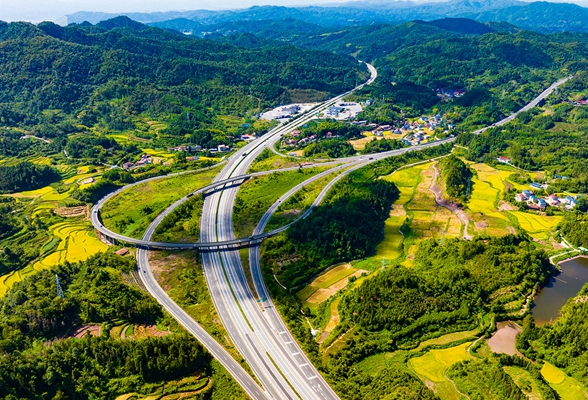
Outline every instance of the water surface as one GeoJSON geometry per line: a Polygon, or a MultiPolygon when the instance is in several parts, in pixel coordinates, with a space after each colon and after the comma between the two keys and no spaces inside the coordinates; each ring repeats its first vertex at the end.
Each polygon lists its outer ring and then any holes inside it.
{"type": "Polygon", "coordinates": [[[561,309],[570,298],[576,296],[579,292],[584,284],[588,282],[588,258],[582,257],[567,261],[559,264],[562,272],[556,276],[552,276],[548,284],[542,288],[534,299],[531,310],[533,316],[537,325],[542,325],[556,319],[559,315],[561,309]]]}

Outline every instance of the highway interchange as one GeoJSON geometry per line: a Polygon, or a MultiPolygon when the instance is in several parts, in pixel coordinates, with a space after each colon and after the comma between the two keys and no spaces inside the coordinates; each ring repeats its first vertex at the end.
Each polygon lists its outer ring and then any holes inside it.
{"type": "MultiPolygon", "coordinates": [[[[249,396],[255,399],[338,399],[336,394],[314,367],[291,334],[274,306],[264,283],[261,272],[259,243],[264,238],[283,231],[292,224],[264,234],[265,226],[280,204],[303,187],[314,181],[337,171],[343,171],[323,189],[311,207],[299,218],[305,218],[323,199],[336,182],[350,172],[380,159],[455,141],[454,137],[417,146],[366,156],[357,156],[320,164],[334,167],[310,178],[290,190],[269,208],[249,238],[235,239],[233,229],[232,214],[239,183],[247,179],[276,171],[247,174],[250,165],[265,148],[273,149],[280,137],[313,118],[316,113],[339,101],[351,92],[347,92],[319,105],[294,121],[276,128],[242,148],[230,157],[212,184],[203,187],[175,202],[151,223],[141,240],[125,237],[107,229],[100,221],[100,209],[106,201],[121,191],[144,181],[129,185],[101,199],[92,209],[91,220],[95,228],[108,238],[138,246],[137,258],[141,279],[147,289],[174,318],[200,341],[237,381],[249,396]],[[156,281],[148,262],[148,249],[190,249],[201,248],[203,268],[208,288],[220,318],[231,339],[253,372],[261,387],[225,349],[169,297],[156,281]],[[159,243],[150,240],[162,219],[193,194],[209,192],[205,198],[201,221],[200,243],[159,243]],[[249,260],[255,292],[249,286],[237,247],[249,244],[249,260]]],[[[535,106],[569,78],[565,78],[555,83],[519,111],[492,126],[500,126],[512,120],[519,113],[535,106]]],[[[375,68],[367,64],[371,74],[370,79],[354,91],[374,81],[377,76],[375,68]]],[[[479,134],[489,127],[473,132],[479,134]]]]}

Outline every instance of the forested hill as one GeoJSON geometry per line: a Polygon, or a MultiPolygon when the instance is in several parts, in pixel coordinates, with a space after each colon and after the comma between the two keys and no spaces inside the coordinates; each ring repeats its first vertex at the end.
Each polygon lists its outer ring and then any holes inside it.
{"type": "Polygon", "coordinates": [[[193,38],[157,28],[148,27],[123,16],[94,26],[85,24],[63,27],[47,22],[35,26],[27,23],[0,23],[0,114],[6,109],[21,116],[11,118],[21,121],[33,118],[36,111],[47,109],[61,109],[67,112],[93,112],[92,107],[97,99],[120,99],[124,105],[121,112],[133,114],[147,111],[155,116],[177,113],[183,106],[199,105],[202,109],[209,108],[241,114],[260,101],[262,106],[286,99],[291,90],[306,89],[322,97],[344,91],[367,77],[367,70],[352,58],[327,52],[302,50],[286,45],[256,49],[245,49],[226,44],[193,38]]]}

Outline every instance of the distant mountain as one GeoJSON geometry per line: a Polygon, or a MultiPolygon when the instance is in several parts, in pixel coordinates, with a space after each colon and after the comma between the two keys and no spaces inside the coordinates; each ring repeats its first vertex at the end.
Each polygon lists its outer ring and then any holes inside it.
{"type": "MultiPolygon", "coordinates": [[[[416,20],[430,21],[447,18],[466,18],[484,22],[507,22],[518,27],[539,32],[573,31],[588,32],[588,9],[573,4],[561,3],[537,2],[530,3],[514,0],[492,0],[482,1],[460,0],[450,0],[446,2],[420,3],[401,1],[370,0],[360,2],[342,3],[337,5],[300,7],[266,6],[257,6],[245,9],[217,11],[199,10],[182,12],[130,13],[125,15],[140,22],[183,32],[210,32],[209,27],[245,21],[258,21],[297,20],[307,24],[317,25],[322,27],[353,26],[377,24],[394,24],[416,20]]],[[[95,23],[118,15],[90,12],[79,12],[66,17],[67,23],[80,23],[87,21],[95,23]]]]}

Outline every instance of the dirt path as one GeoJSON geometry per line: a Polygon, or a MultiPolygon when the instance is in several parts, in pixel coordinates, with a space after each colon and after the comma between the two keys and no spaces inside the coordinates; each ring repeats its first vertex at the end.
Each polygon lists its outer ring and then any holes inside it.
{"type": "Polygon", "coordinates": [[[469,220],[466,213],[461,209],[460,209],[456,203],[448,201],[447,199],[443,198],[441,187],[437,184],[437,180],[439,176],[440,172],[437,168],[437,164],[433,164],[433,168],[435,172],[432,181],[432,183],[429,189],[435,196],[435,200],[438,205],[447,209],[457,216],[464,225],[464,233],[463,235],[464,239],[471,240],[472,236],[468,234],[469,220]]]}

